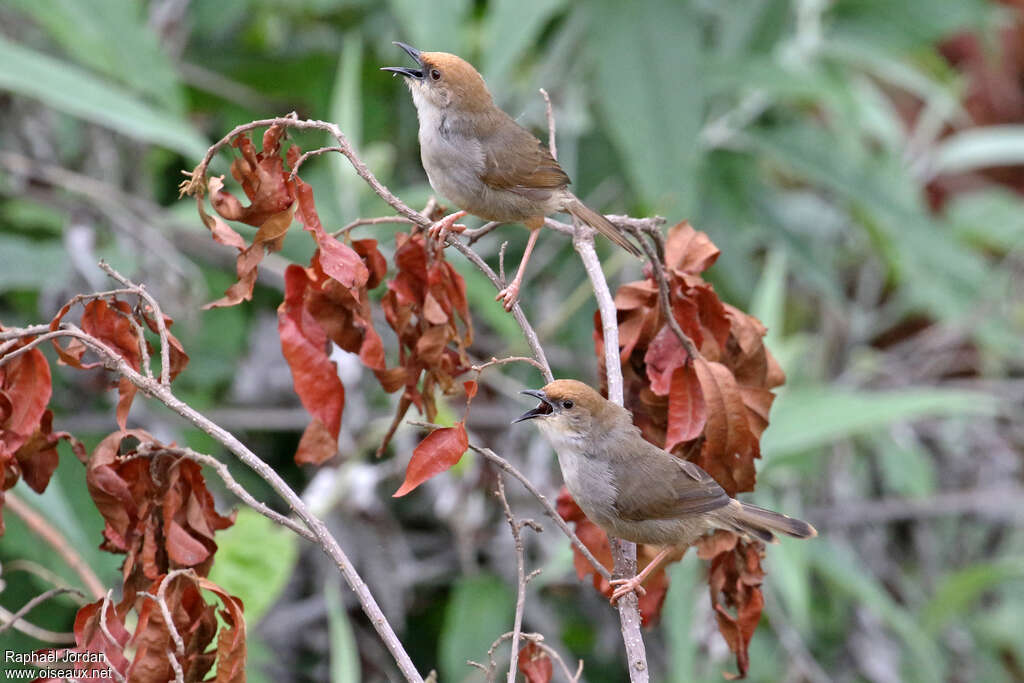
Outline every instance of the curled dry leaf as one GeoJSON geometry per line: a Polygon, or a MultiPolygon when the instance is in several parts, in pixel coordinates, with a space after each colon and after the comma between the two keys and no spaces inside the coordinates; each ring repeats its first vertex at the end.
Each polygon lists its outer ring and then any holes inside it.
{"type": "MultiPolygon", "coordinates": [[[[105,299],[94,299],[85,304],[79,325],[83,331],[91,336],[137,371],[142,371],[142,343],[151,358],[154,353],[154,346],[145,337],[144,328],[149,328],[155,336],[158,328],[153,312],[141,304],[134,307],[116,297],[105,299]]],[[[53,345],[61,362],[79,369],[89,369],[103,366],[102,362],[84,363],[82,359],[87,349],[79,340],[73,339],[63,347],[55,338],[53,345]]],[[[189,359],[180,342],[170,330],[174,320],[167,316],[163,315],[169,349],[169,377],[172,381],[186,366],[189,359]]],[[[126,378],[121,376],[117,381],[119,395],[116,413],[117,421],[122,430],[126,428],[127,416],[138,388],[126,378]]],[[[56,330],[73,305],[73,300],[64,306],[50,322],[50,330],[56,330]]]]}
{"type": "Polygon", "coordinates": [[[349,281],[360,283],[356,286],[346,286],[330,274],[325,264],[326,255],[318,249],[309,268],[291,265],[285,273],[285,298],[278,310],[278,325],[283,354],[290,367],[296,392],[313,419],[303,434],[295,457],[298,464],[320,464],[335,454],[344,403],[344,388],[337,374],[336,366],[329,358],[329,340],[345,351],[356,353],[365,366],[375,371],[386,372],[383,343],[372,322],[372,313],[368,290],[380,284],[386,273],[386,263],[373,239],[354,241],[352,251],[366,275],[349,281]]]}
{"type": "Polygon", "coordinates": [[[264,133],[262,151],[257,152],[249,136],[241,133],[231,144],[241,152],[231,165],[231,174],[240,184],[251,204],[245,206],[224,188],[223,177],[210,178],[207,187],[213,209],[224,219],[242,222],[259,228],[251,245],[246,245],[244,239],[224,222],[204,212],[202,197],[197,194],[197,204],[201,220],[210,230],[215,241],[235,247],[239,252],[236,262],[237,281],[227,290],[222,298],[208,304],[206,308],[229,306],[251,299],[259,264],[266,253],[280,250],[286,232],[291,223],[296,208],[293,193],[280,151],[284,127],[272,126],[264,133]]]}
{"type": "Polygon", "coordinates": [[[334,455],[344,406],[344,388],[338,376],[336,365],[328,356],[328,338],[323,328],[306,308],[306,296],[313,284],[308,270],[296,265],[290,265],[285,274],[285,298],[278,310],[278,329],[283,354],[291,370],[295,390],[307,411],[314,417],[303,434],[295,459],[300,464],[318,464],[334,455]]]}
{"type": "MultiPolygon", "coordinates": [[[[246,631],[241,601],[207,579],[191,574],[179,574],[167,580],[163,574],[144,586],[150,597],[139,594],[126,598],[116,605],[102,599],[78,609],[74,629],[77,647],[60,652],[103,652],[110,665],[129,681],[175,681],[175,671],[168,657],[174,657],[186,681],[210,680],[219,683],[243,683],[246,652],[246,631]],[[160,608],[154,598],[162,593],[176,632],[184,646],[180,654],[160,608]],[[203,589],[215,593],[223,605],[218,622],[216,605],[207,603],[202,594],[203,589]],[[204,678],[215,665],[218,670],[214,679],[204,678]],[[126,624],[134,624],[134,631],[129,631],[126,624]],[[101,625],[100,610],[106,612],[101,625]],[[216,638],[216,649],[210,649],[216,638]]],[[[106,662],[92,663],[84,660],[74,665],[94,671],[96,680],[109,680],[106,662]]],[[[86,675],[82,680],[94,680],[86,675]]]]}
{"type": "Polygon", "coordinates": [[[760,563],[763,547],[760,543],[749,543],[739,539],[733,548],[720,552],[712,559],[709,577],[709,589],[719,628],[730,649],[736,656],[738,674],[726,674],[726,678],[745,678],[749,665],[748,646],[759,621],[764,603],[763,595],[760,587],[764,576],[760,563]]]}
{"type": "Polygon", "coordinates": [[[112,433],[98,445],[86,462],[86,482],[94,503],[105,520],[101,549],[126,555],[122,570],[125,594],[129,596],[169,570],[190,567],[200,575],[208,574],[217,546],[214,539],[215,532],[233,525],[234,515],[226,517],[218,514],[199,465],[188,459],[168,454],[143,457],[136,455],[134,448],[138,442],[160,445],[143,429],[112,433]]]}
{"type": "MultiPolygon", "coordinates": [[[[40,350],[36,348],[24,352],[0,366],[0,536],[4,531],[2,512],[3,491],[12,488],[22,476],[33,489],[40,492],[45,488],[57,464],[55,445],[61,434],[51,435],[52,415],[46,408],[52,393],[51,376],[48,362],[40,350]]],[[[13,352],[31,342],[35,338],[26,338],[7,350],[5,355],[13,352]]]]}
{"type": "Polygon", "coordinates": [[[472,331],[464,280],[445,259],[442,251],[429,249],[422,234],[399,233],[396,237],[395,262],[398,270],[389,282],[381,304],[388,324],[396,333],[399,343],[399,363],[394,369],[375,372],[378,379],[386,391],[404,390],[392,426],[378,450],[379,454],[383,452],[393,432],[410,406],[415,405],[430,422],[436,417],[435,388],[450,394],[455,390],[455,378],[469,369],[470,363],[464,350],[472,343],[472,331]]]}
{"type": "MultiPolygon", "coordinates": [[[[215,241],[235,247],[239,252],[236,262],[237,281],[229,288],[221,299],[208,304],[207,308],[235,305],[251,298],[260,264],[266,253],[279,251],[295,216],[313,236],[318,246],[321,268],[344,287],[358,289],[365,286],[369,276],[367,267],[356,251],[327,234],[320,220],[314,201],[312,188],[298,177],[293,178],[285,168],[285,158],[281,153],[281,143],[285,130],[283,126],[272,126],[264,133],[261,151],[257,151],[248,135],[242,134],[236,137],[231,144],[241,152],[231,165],[231,174],[240,184],[250,203],[247,207],[225,189],[222,177],[209,179],[208,188],[212,207],[221,218],[242,222],[259,228],[251,244],[246,245],[245,240],[222,220],[205,212],[201,196],[196,198],[199,214],[215,241]]],[[[286,154],[289,165],[294,165],[302,152],[297,145],[291,145],[286,154]]]]}
{"type": "MultiPolygon", "coordinates": [[[[665,268],[671,311],[662,310],[657,282],[649,264],[645,280],[624,284],[616,294],[625,401],[645,439],[701,466],[732,496],[755,488],[755,459],[760,457],[759,440],[767,424],[775,389],[786,380],[783,371],[762,343],[766,330],[758,320],[723,302],[700,274],[716,261],[719,251],[707,236],[684,222],[669,229],[665,247],[665,268]],[[690,358],[666,319],[669,314],[697,347],[700,357],[690,358]]],[[[712,561],[712,593],[721,632],[736,654],[741,674],[747,669],[746,648],[760,614],[760,592],[751,578],[761,574],[755,548],[737,540],[734,535],[721,532],[699,543],[699,555],[712,561]],[[753,563],[737,584],[734,558],[742,556],[743,566],[753,563]],[[735,617],[724,606],[736,609],[735,617]]],[[[600,320],[595,314],[595,342],[598,358],[604,357],[600,320]]],[[[591,550],[607,541],[599,538],[591,550]]]]}
{"type": "MultiPolygon", "coordinates": [[[[663,311],[652,271],[645,280],[622,285],[616,295],[626,404],[646,439],[702,466],[732,495],[753,489],[755,478],[754,459],[759,457],[759,437],[768,423],[768,415],[774,395],[771,390],[785,382],[783,372],[762,342],[766,330],[758,320],[719,300],[713,288],[700,277],[701,271],[714,263],[719,251],[707,237],[684,222],[669,229],[665,251],[671,315],[700,351],[700,358],[691,359],[666,321],[669,312],[663,311]]],[[[599,355],[604,353],[600,326],[595,317],[595,339],[599,355]]]]}
{"type": "Polygon", "coordinates": [[[517,666],[519,671],[524,677],[527,683],[549,683],[553,674],[553,664],[547,653],[538,645],[534,642],[530,641],[520,649],[517,659],[517,666]]]}

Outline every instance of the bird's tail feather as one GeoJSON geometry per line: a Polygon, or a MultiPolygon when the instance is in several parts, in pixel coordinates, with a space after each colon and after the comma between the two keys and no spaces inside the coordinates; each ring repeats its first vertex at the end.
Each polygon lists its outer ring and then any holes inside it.
{"type": "Polygon", "coordinates": [[[816,529],[807,522],[778,513],[755,505],[734,501],[729,507],[729,524],[738,532],[748,534],[766,542],[775,542],[774,533],[780,533],[797,538],[810,538],[817,535],[816,529]]]}
{"type": "Polygon", "coordinates": [[[565,210],[574,217],[593,228],[633,255],[638,257],[642,255],[640,251],[632,242],[628,240],[622,232],[602,215],[586,206],[577,198],[573,197],[565,206],[565,210]]]}

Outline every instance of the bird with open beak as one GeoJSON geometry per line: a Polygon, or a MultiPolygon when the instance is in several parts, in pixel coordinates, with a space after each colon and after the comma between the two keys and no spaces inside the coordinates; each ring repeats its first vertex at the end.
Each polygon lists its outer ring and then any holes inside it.
{"type": "Polygon", "coordinates": [[[645,440],[627,410],[607,400],[589,386],[576,380],[555,380],[541,389],[521,392],[541,400],[538,406],[513,421],[532,420],[555,449],[566,487],[584,514],[610,536],[664,548],[637,577],[611,581],[617,587],[611,598],[612,603],[633,590],[643,593],[642,582],[676,548],[692,544],[707,532],[722,529],[768,543],[776,542],[775,532],[802,539],[818,535],[809,523],[731,498],[710,475],[694,463],[676,457],[645,440]]]}
{"type": "Polygon", "coordinates": [[[411,92],[418,116],[421,160],[432,189],[462,209],[436,222],[429,230],[433,238],[443,241],[446,231],[466,229],[454,221],[469,213],[490,221],[521,222],[531,231],[524,255],[513,281],[496,296],[510,311],[517,299],[527,264],[546,216],[563,211],[598,231],[635,256],[641,252],[605,217],[586,206],[567,189],[570,180],[546,147],[533,135],[496,106],[480,74],[467,62],[456,55],[440,52],[423,52],[401,42],[396,42],[416,63],[416,67],[385,67],[381,69],[403,76],[411,92]]]}

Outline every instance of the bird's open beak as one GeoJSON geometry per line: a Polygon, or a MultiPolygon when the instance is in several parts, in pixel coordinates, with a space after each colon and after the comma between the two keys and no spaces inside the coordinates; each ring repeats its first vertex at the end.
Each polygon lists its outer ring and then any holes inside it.
{"type": "Polygon", "coordinates": [[[392,44],[399,46],[415,60],[420,68],[396,67],[382,67],[381,70],[393,72],[404,76],[421,80],[424,76],[423,66],[424,66],[421,56],[420,50],[401,42],[396,41],[392,44]]]}
{"type": "Polygon", "coordinates": [[[539,417],[551,415],[553,411],[553,405],[543,392],[539,390],[526,390],[519,392],[539,399],[542,402],[535,408],[526,412],[514,420],[512,424],[539,417]]]}

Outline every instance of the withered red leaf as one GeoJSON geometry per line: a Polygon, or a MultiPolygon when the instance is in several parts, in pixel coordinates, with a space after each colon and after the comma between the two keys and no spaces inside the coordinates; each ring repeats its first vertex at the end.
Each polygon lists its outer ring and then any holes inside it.
{"type": "Polygon", "coordinates": [[[185,458],[164,453],[146,457],[135,455],[134,442],[161,445],[142,429],[112,433],[98,445],[87,461],[86,482],[94,503],[105,520],[103,550],[127,554],[122,570],[127,595],[174,568],[191,567],[202,576],[208,572],[217,546],[213,539],[214,532],[233,525],[233,517],[219,516],[198,464],[185,458]]]}
{"type": "Polygon", "coordinates": [[[709,577],[709,588],[720,631],[736,658],[738,674],[725,674],[728,679],[745,677],[749,667],[748,645],[759,621],[764,602],[760,586],[764,576],[760,566],[762,547],[759,543],[749,543],[741,540],[736,543],[734,548],[722,551],[712,559],[709,577]]]}
{"type": "Polygon", "coordinates": [[[463,423],[459,422],[453,427],[436,429],[427,436],[415,449],[406,470],[406,476],[402,485],[392,496],[399,497],[406,495],[426,480],[449,469],[457,463],[468,448],[468,436],[463,423]]]}
{"type": "MultiPolygon", "coordinates": [[[[310,281],[304,294],[304,305],[324,330],[329,338],[342,349],[358,354],[364,365],[373,370],[384,370],[386,361],[382,340],[373,325],[370,299],[365,287],[357,288],[346,287],[332,277],[322,267],[322,253],[318,250],[314,255],[311,266],[307,271],[310,281]]],[[[364,240],[359,254],[368,264],[382,257],[373,240],[364,240]]]]}
{"type": "Polygon", "coordinates": [[[237,281],[227,290],[222,298],[208,304],[204,308],[231,306],[243,301],[251,299],[259,265],[266,253],[279,250],[296,209],[292,190],[280,151],[280,141],[285,129],[280,126],[272,126],[263,135],[263,150],[258,153],[248,135],[240,134],[231,143],[241,152],[231,165],[232,176],[239,182],[250,201],[250,206],[243,206],[237,198],[225,190],[222,177],[208,179],[211,205],[222,218],[243,222],[259,228],[251,245],[247,246],[241,236],[221,221],[204,213],[201,199],[197,200],[200,216],[216,241],[233,246],[239,250],[236,265],[237,281]]]}
{"type": "Polygon", "coordinates": [[[708,417],[708,413],[703,393],[694,363],[688,363],[678,367],[673,371],[669,394],[666,436],[664,448],[670,451],[678,445],[696,439],[704,430],[708,417]]]}
{"type": "Polygon", "coordinates": [[[313,234],[320,251],[320,261],[325,272],[344,286],[350,288],[365,287],[369,278],[369,270],[355,250],[327,234],[322,225],[316,210],[311,187],[298,178],[292,180],[294,193],[298,207],[298,217],[306,230],[313,234]]]}
{"type": "Polygon", "coordinates": [[[753,459],[759,455],[758,446],[748,424],[746,407],[735,379],[730,370],[720,363],[697,360],[695,366],[707,411],[707,419],[704,431],[704,441],[699,456],[693,460],[703,468],[733,497],[739,492],[753,490],[755,478],[753,459]]]}
{"type": "MultiPolygon", "coordinates": [[[[38,348],[33,348],[0,366],[0,463],[12,457],[17,450],[30,439],[39,426],[52,393],[50,368],[46,358],[38,348]]],[[[20,348],[23,344],[8,350],[8,354],[20,348]]]]}
{"type": "MultiPolygon", "coordinates": [[[[215,242],[234,247],[240,251],[246,249],[246,244],[244,238],[234,230],[220,217],[205,212],[203,196],[196,195],[198,213],[202,221],[210,231],[215,242]]],[[[209,178],[208,187],[212,196],[218,195],[223,190],[223,177],[215,178],[209,178]]]]}
{"type": "Polygon", "coordinates": [[[306,464],[319,465],[334,456],[337,451],[337,435],[332,434],[326,425],[315,415],[303,432],[294,457],[295,463],[301,465],[306,464]]]}
{"type": "Polygon", "coordinates": [[[718,258],[720,251],[705,233],[694,229],[686,220],[675,225],[668,230],[665,246],[665,262],[668,268],[673,269],[686,273],[698,274],[710,267],[718,258]]]}
{"type": "Polygon", "coordinates": [[[224,625],[219,630],[217,642],[217,668],[216,683],[243,683],[246,679],[245,673],[246,651],[246,624],[244,618],[242,600],[229,594],[222,588],[208,579],[200,577],[197,581],[201,587],[215,593],[224,605],[220,613],[224,625]]]}
{"type": "Polygon", "coordinates": [[[278,329],[283,354],[291,370],[295,390],[305,408],[333,439],[329,448],[325,448],[328,444],[321,433],[307,442],[307,446],[318,446],[319,450],[313,453],[310,448],[302,454],[305,462],[320,462],[334,455],[344,404],[344,388],[337,374],[337,368],[328,355],[328,342],[326,333],[303,303],[305,294],[312,281],[306,269],[292,264],[285,272],[285,298],[278,310],[278,329]]]}
{"type": "MultiPolygon", "coordinates": [[[[189,358],[182,345],[170,329],[174,321],[170,316],[163,314],[163,320],[167,336],[169,363],[169,379],[173,381],[188,364],[189,358]]],[[[157,334],[159,330],[156,320],[151,311],[147,309],[143,317],[147,325],[152,332],[157,334]]]]}
{"type": "Polygon", "coordinates": [[[523,674],[527,683],[549,683],[553,673],[553,663],[546,652],[534,642],[530,641],[520,649],[517,659],[517,665],[519,672],[523,674]]]}
{"type": "Polygon", "coordinates": [[[84,446],[68,432],[53,432],[52,427],[53,412],[47,409],[41,418],[39,426],[30,438],[15,452],[14,457],[27,485],[38,493],[43,492],[57,467],[59,459],[57,449],[58,442],[63,438],[70,443],[73,451],[83,461],[85,454],[84,446]]]}

